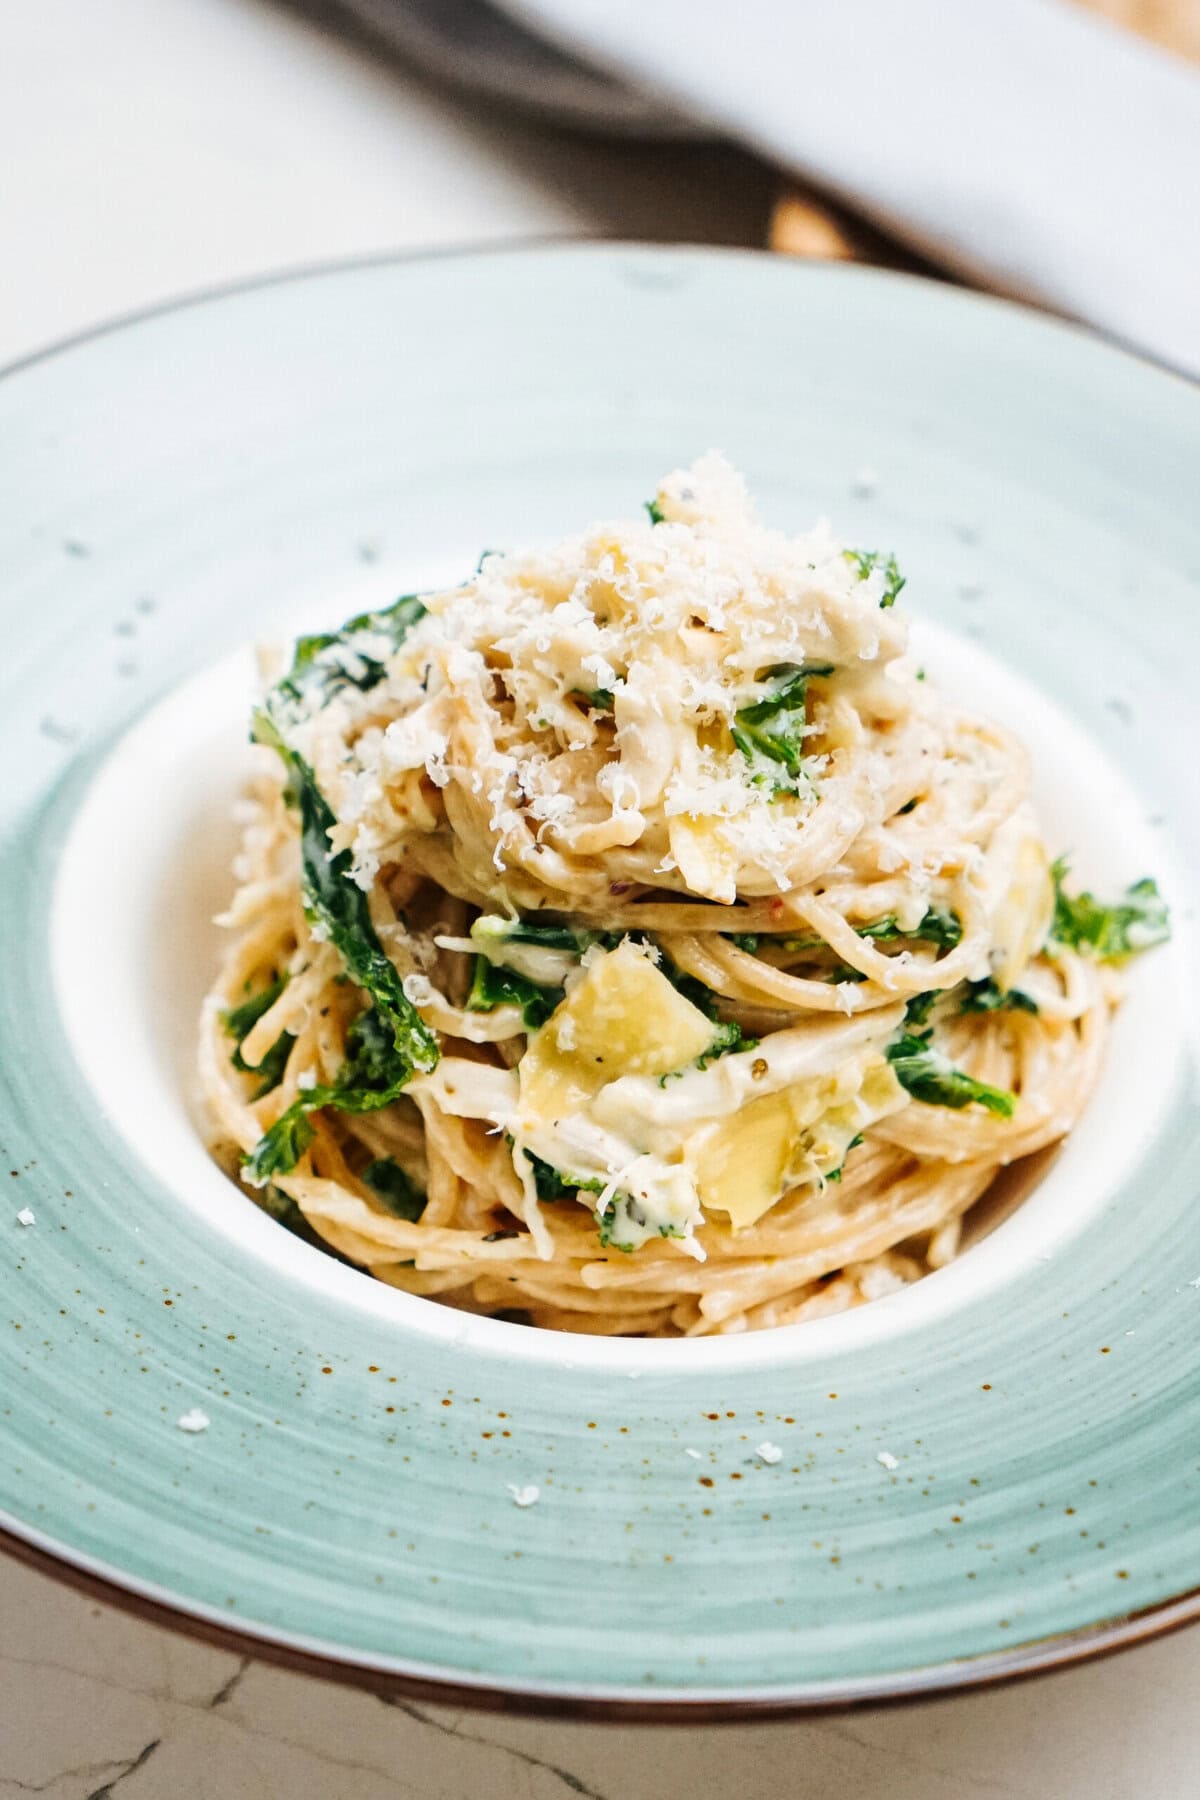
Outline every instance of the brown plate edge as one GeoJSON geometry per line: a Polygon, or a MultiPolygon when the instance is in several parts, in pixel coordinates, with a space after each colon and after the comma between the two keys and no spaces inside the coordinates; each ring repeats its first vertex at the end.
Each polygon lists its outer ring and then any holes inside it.
{"type": "Polygon", "coordinates": [[[146,1595],[29,1541],[0,1524],[0,1553],[90,1598],[153,1625],[232,1654],[373,1694],[386,1703],[414,1701],[492,1713],[584,1722],[654,1724],[734,1723],[807,1717],[915,1703],[1065,1670],[1169,1634],[1200,1619],[1200,1586],[1137,1610],[997,1652],[883,1676],[874,1681],[762,1696],[671,1698],[559,1694],[397,1671],[311,1651],[251,1628],[218,1623],[190,1612],[185,1602],[169,1603],[146,1595]]]}

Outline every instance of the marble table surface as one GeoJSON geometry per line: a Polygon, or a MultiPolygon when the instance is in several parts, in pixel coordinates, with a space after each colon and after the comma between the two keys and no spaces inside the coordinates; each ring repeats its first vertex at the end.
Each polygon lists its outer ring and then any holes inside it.
{"type": "MultiPolygon", "coordinates": [[[[757,162],[723,147],[657,149],[568,139],[513,120],[476,113],[330,32],[319,0],[39,0],[6,12],[0,86],[0,239],[9,247],[0,294],[0,364],[112,316],[205,286],[329,257],[559,232],[762,244],[775,181],[757,162]]],[[[1192,1724],[1200,1683],[1200,1633],[1190,1631],[1070,1672],[953,1699],[789,1723],[665,1728],[566,1724],[390,1702],[237,1658],[105,1607],[0,1557],[0,1800],[335,1800],[556,1800],[694,1800],[698,1796],[953,1800],[1005,1795],[1027,1800],[1179,1800],[1200,1791],[1200,1740],[1192,1724]]]]}
{"type": "Polygon", "coordinates": [[[1200,1633],[1191,1630],[1076,1670],[951,1699],[779,1724],[668,1727],[576,1724],[494,1716],[378,1698],[238,1658],[112,1611],[13,1563],[0,1563],[0,1800],[109,1800],[430,1800],[718,1800],[822,1800],[842,1794],[873,1800],[1176,1800],[1200,1793],[1200,1748],[1193,1720],[1200,1686],[1200,1633]]]}

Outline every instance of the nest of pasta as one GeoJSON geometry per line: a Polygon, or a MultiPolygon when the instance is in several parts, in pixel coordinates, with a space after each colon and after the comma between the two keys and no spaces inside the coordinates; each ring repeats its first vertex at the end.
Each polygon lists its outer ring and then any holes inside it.
{"type": "Polygon", "coordinates": [[[841,546],[824,527],[794,538],[760,527],[735,472],[711,454],[662,482],[647,515],[526,554],[488,553],[462,587],[403,599],[297,644],[254,715],[261,764],[246,799],[227,957],[201,1022],[201,1073],[216,1156],[274,1216],[389,1284],[469,1310],[584,1332],[695,1335],[779,1325],[880,1297],[954,1257],[964,1216],[1004,1166],[1061,1139],[1079,1115],[1095,1078],[1115,989],[1108,966],[1166,935],[1165,909],[1148,880],[1111,908],[1065,890],[1029,803],[1028,759],[1013,735],[941,696],[910,658],[895,559],[841,546]]]}

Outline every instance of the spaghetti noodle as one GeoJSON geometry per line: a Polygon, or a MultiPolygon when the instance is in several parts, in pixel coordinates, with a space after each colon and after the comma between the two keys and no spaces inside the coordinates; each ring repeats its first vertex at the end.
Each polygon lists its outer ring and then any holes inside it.
{"type": "Polygon", "coordinates": [[[952,1259],[965,1215],[1004,1166],[1062,1138],[1078,1117],[1096,1076],[1116,987],[1109,965],[1166,935],[1165,909],[1148,880],[1112,909],[1065,891],[1030,809],[1027,755],[1009,731],[963,713],[928,684],[907,653],[895,560],[841,547],[824,527],[795,539],[759,527],[736,473],[712,454],[662,482],[645,523],[602,528],[542,552],[485,556],[470,582],[353,619],[338,633],[303,639],[255,716],[261,763],[246,801],[229,951],[201,1021],[200,1068],[215,1155],[277,1216],[391,1285],[459,1307],[578,1332],[702,1335],[784,1324],[875,1298],[952,1259]]]}

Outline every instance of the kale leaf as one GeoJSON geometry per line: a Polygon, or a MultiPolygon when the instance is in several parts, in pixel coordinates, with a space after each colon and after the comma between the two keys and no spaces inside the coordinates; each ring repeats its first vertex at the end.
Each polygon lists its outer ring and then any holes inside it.
{"type": "Polygon", "coordinates": [[[866,580],[877,567],[881,568],[885,581],[885,593],[880,602],[881,609],[891,607],[906,584],[906,579],[901,575],[894,554],[890,553],[881,561],[882,553],[877,551],[866,551],[847,549],[842,553],[855,569],[860,580],[866,580]]]}
{"type": "Polygon", "coordinates": [[[475,1011],[490,1011],[501,1004],[510,1003],[520,1006],[527,1031],[534,1031],[543,1024],[564,997],[562,988],[541,986],[515,971],[493,963],[485,955],[477,955],[474,960],[473,980],[467,1000],[467,1009],[475,1011]]]}
{"type": "Polygon", "coordinates": [[[899,926],[894,915],[887,915],[868,924],[854,927],[860,937],[879,941],[912,940],[926,941],[950,950],[962,940],[962,926],[956,915],[945,909],[930,906],[915,929],[905,930],[899,926]]]}
{"type": "Polygon", "coordinates": [[[302,894],[307,917],[337,949],[351,978],[365,990],[390,1028],[395,1055],[410,1077],[416,1070],[430,1070],[438,1063],[438,1042],[404,992],[400,976],[382,948],[372,923],[366,895],[353,880],[349,848],[331,855],[329,834],[336,822],[308,764],[286,741],[270,713],[267,707],[256,712],[254,730],[257,740],[276,749],[287,767],[290,793],[301,821],[302,894]]]}
{"type": "Polygon", "coordinates": [[[886,1049],[886,1057],[898,1079],[913,1097],[926,1103],[961,1109],[974,1102],[1004,1119],[1012,1116],[1017,1101],[1014,1094],[979,1081],[953,1066],[946,1057],[932,1046],[932,1028],[914,1029],[916,1025],[922,1024],[938,995],[934,992],[909,1003],[901,1033],[886,1049]]]}
{"type": "MultiPolygon", "coordinates": [[[[288,1108],[242,1160],[242,1176],[250,1186],[263,1187],[275,1177],[292,1171],[315,1137],[315,1129],[308,1117],[307,1095],[288,1108]]],[[[320,1089],[312,1089],[311,1094],[325,1093],[320,1089]]]]}
{"type": "MultiPolygon", "coordinates": [[[[617,1193],[611,1199],[606,1210],[595,1214],[601,1249],[613,1248],[625,1254],[634,1254],[639,1240],[621,1241],[617,1233],[631,1231],[644,1232],[648,1222],[645,1209],[629,1194],[617,1193]]],[[[663,1238],[681,1238],[686,1234],[673,1223],[657,1226],[657,1235],[663,1238]]]]}
{"type": "Polygon", "coordinates": [[[393,1021],[376,1006],[371,1006],[354,1021],[346,1035],[346,1058],[333,1084],[318,1084],[302,1092],[243,1159],[243,1174],[249,1185],[260,1186],[277,1174],[289,1172],[312,1142],[315,1132],[308,1115],[325,1107],[357,1114],[377,1110],[395,1101],[413,1074],[412,1061],[398,1048],[393,1021]]]}
{"type": "Polygon", "coordinates": [[[423,601],[416,595],[404,595],[388,608],[365,612],[348,620],[338,632],[307,635],[296,641],[291,669],[274,687],[268,701],[269,710],[279,725],[288,729],[312,717],[347,687],[367,692],[385,678],[387,658],[397,650],[413,625],[426,613],[423,601]]]}
{"type": "Polygon", "coordinates": [[[843,1175],[846,1159],[851,1151],[863,1143],[864,1139],[862,1134],[858,1133],[850,1140],[843,1155],[842,1161],[837,1168],[828,1172],[824,1178],[826,1182],[840,1183],[843,1175]]]}
{"type": "MultiPolygon", "coordinates": [[[[599,1178],[583,1178],[560,1171],[531,1152],[525,1151],[532,1168],[539,1201],[545,1203],[573,1201],[583,1194],[602,1195],[607,1184],[599,1178]]],[[[637,1248],[633,1241],[621,1242],[617,1233],[646,1226],[646,1214],[630,1195],[619,1192],[612,1196],[605,1210],[594,1213],[601,1248],[613,1248],[630,1255],[637,1248]]],[[[684,1234],[672,1224],[658,1227],[658,1234],[663,1237],[679,1237],[684,1234]]]]}
{"type": "Polygon", "coordinates": [[[762,698],[738,710],[731,730],[734,742],[750,766],[752,783],[771,786],[773,795],[798,791],[803,774],[802,758],[806,713],[807,682],[812,678],[831,675],[834,666],[826,664],[784,665],[769,671],[769,688],[762,698]],[[780,777],[779,767],[786,771],[787,781],[780,777]]]}
{"type": "Polygon", "coordinates": [[[913,996],[907,1003],[903,1022],[905,1030],[917,1030],[927,1024],[931,1012],[942,994],[942,990],[933,989],[913,996]]]}
{"type": "Polygon", "coordinates": [[[234,1051],[231,1061],[240,1071],[259,1075],[261,1080],[251,1097],[255,1102],[277,1087],[282,1079],[293,1047],[296,1041],[295,1036],[286,1030],[281,1032],[257,1065],[247,1064],[242,1057],[240,1047],[234,1051]]]}
{"type": "Polygon", "coordinates": [[[382,1157],[372,1161],[362,1172],[362,1179],[392,1215],[410,1222],[418,1222],[425,1208],[428,1199],[408,1173],[391,1157],[382,1157]]]}
{"type": "Polygon", "coordinates": [[[288,978],[286,974],[275,980],[257,994],[221,1015],[223,1029],[237,1041],[230,1060],[239,1072],[257,1074],[261,1080],[251,1099],[257,1100],[277,1086],[282,1077],[295,1040],[294,1036],[286,1030],[280,1033],[257,1065],[251,1065],[244,1060],[242,1044],[255,1024],[270,1010],[285,988],[288,978]]]}
{"type": "Polygon", "coordinates": [[[1059,858],[1052,866],[1055,894],[1054,914],[1049,936],[1051,942],[1074,948],[1101,961],[1117,963],[1166,940],[1170,934],[1168,910],[1153,879],[1143,878],[1129,887],[1122,900],[1109,907],[1099,902],[1087,891],[1071,897],[1062,886],[1067,872],[1066,858],[1059,858]]]}
{"type": "MultiPolygon", "coordinates": [[[[890,914],[854,928],[860,937],[876,941],[926,941],[943,948],[954,948],[962,939],[962,925],[955,914],[946,909],[930,907],[916,927],[908,930],[901,928],[894,915],[890,914]]],[[[767,937],[768,946],[777,946],[790,954],[822,950],[828,947],[818,934],[804,936],[767,937]]],[[[751,954],[757,952],[761,939],[760,934],[723,933],[726,939],[751,954]]]]}
{"type": "Polygon", "coordinates": [[[472,935],[478,942],[481,936],[490,941],[529,944],[548,949],[568,951],[579,955],[592,944],[603,940],[606,935],[596,931],[575,928],[568,925],[525,918],[505,919],[495,915],[482,915],[472,925],[472,935]]]}
{"type": "Polygon", "coordinates": [[[960,1013],[982,1013],[1006,1009],[1017,1010],[1036,1015],[1040,1009],[1032,996],[1017,988],[1003,990],[991,979],[966,983],[959,1007],[960,1013]]]}
{"type": "Polygon", "coordinates": [[[578,1193],[585,1192],[600,1194],[606,1184],[597,1178],[583,1178],[564,1173],[530,1151],[525,1151],[533,1172],[535,1185],[539,1201],[543,1203],[554,1203],[575,1199],[578,1193]]]}
{"type": "Polygon", "coordinates": [[[632,1254],[635,1248],[634,1242],[619,1242],[616,1235],[621,1229],[627,1229],[630,1222],[628,1215],[628,1197],[620,1194],[613,1196],[606,1210],[595,1214],[600,1245],[602,1249],[614,1248],[626,1255],[632,1254]]]}
{"type": "Polygon", "coordinates": [[[269,985],[234,1008],[229,1009],[221,1015],[221,1022],[225,1031],[237,1041],[238,1049],[234,1058],[235,1066],[243,1069],[247,1066],[237,1060],[241,1044],[256,1023],[275,1003],[281,995],[287,983],[287,975],[274,979],[269,985]]]}

